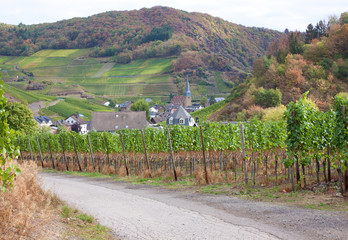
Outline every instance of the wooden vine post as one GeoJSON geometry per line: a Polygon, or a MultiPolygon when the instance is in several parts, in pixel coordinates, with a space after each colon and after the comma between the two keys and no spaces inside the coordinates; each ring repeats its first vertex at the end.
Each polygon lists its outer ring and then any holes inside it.
{"type": "Polygon", "coordinates": [[[32,150],[31,147],[30,140],[28,137],[27,139],[30,152],[30,159],[33,160],[32,150]]]}
{"type": "Polygon", "coordinates": [[[125,151],[124,143],[122,133],[120,129],[119,131],[120,139],[123,153],[123,157],[124,163],[126,169],[126,173],[128,177],[129,175],[129,173],[127,161],[125,151]]]}
{"type": "Polygon", "coordinates": [[[109,151],[107,139],[105,135],[105,134],[104,132],[103,137],[105,146],[107,154],[107,162],[109,166],[110,166],[110,164],[109,151]]]}
{"type": "Polygon", "coordinates": [[[245,143],[244,130],[243,125],[241,122],[240,125],[241,138],[242,150],[243,162],[244,168],[245,180],[245,184],[248,184],[248,176],[247,163],[246,158],[245,143]]]}
{"type": "Polygon", "coordinates": [[[62,136],[61,138],[60,136],[62,151],[63,149],[63,158],[66,166],[66,170],[69,171],[68,163],[66,158],[64,145],[63,140],[62,136]]]}
{"type": "Polygon", "coordinates": [[[173,170],[175,181],[177,181],[177,176],[174,158],[174,156],[173,152],[171,139],[170,135],[169,126],[167,129],[168,138],[169,148],[170,146],[171,161],[173,168],[173,170]]]}
{"type": "Polygon", "coordinates": [[[42,155],[39,139],[37,135],[36,138],[36,139],[39,151],[41,163],[42,168],[44,168],[44,164],[42,155]]]}
{"type": "Polygon", "coordinates": [[[142,129],[141,132],[141,133],[143,145],[144,151],[144,155],[148,170],[150,171],[150,178],[151,176],[151,171],[149,162],[147,154],[147,150],[145,142],[144,133],[142,129]]]}
{"type": "Polygon", "coordinates": [[[200,126],[200,134],[202,146],[203,161],[204,167],[204,171],[206,184],[210,184],[207,170],[206,158],[205,151],[204,140],[203,135],[202,126],[200,126]]]}
{"type": "MultiPolygon", "coordinates": [[[[298,156],[299,155],[295,154],[296,162],[296,178],[297,182],[300,182],[300,176],[299,161],[298,156]]],[[[292,111],[292,116],[294,120],[294,124],[296,125],[297,124],[297,120],[295,119],[296,115],[295,111],[292,111]]]]}
{"type": "Polygon", "coordinates": [[[93,156],[93,152],[91,147],[89,135],[87,133],[87,137],[90,153],[90,154],[93,165],[94,170],[96,170],[96,164],[93,156]]]}
{"type": "Polygon", "coordinates": [[[21,144],[19,138],[17,138],[19,150],[20,152],[21,161],[25,161],[24,160],[21,149],[21,144]]]}
{"type": "Polygon", "coordinates": [[[79,170],[81,173],[82,171],[82,170],[80,158],[78,154],[75,140],[74,136],[71,136],[72,138],[73,143],[76,157],[77,159],[79,170]]]}
{"type": "Polygon", "coordinates": [[[329,145],[327,148],[327,158],[328,164],[327,168],[328,178],[328,182],[331,182],[331,162],[330,155],[331,151],[329,145]]]}
{"type": "MultiPolygon", "coordinates": [[[[344,189],[347,193],[348,189],[348,163],[346,158],[344,164],[345,164],[344,181],[345,188],[344,189]]],[[[345,118],[345,105],[342,105],[341,108],[343,121],[344,125],[344,129],[347,129],[345,118]]]]}
{"type": "Polygon", "coordinates": [[[52,164],[52,168],[55,169],[54,160],[52,152],[51,143],[50,138],[48,138],[48,145],[49,147],[51,160],[52,164]]]}

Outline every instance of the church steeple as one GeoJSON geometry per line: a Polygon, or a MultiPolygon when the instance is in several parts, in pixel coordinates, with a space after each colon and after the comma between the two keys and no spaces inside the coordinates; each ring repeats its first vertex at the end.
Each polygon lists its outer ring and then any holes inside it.
{"type": "Polygon", "coordinates": [[[188,77],[186,80],[186,86],[184,94],[184,100],[183,107],[185,108],[192,105],[191,101],[191,97],[192,97],[189,85],[188,77]]]}
{"type": "Polygon", "coordinates": [[[184,94],[185,98],[186,96],[191,97],[191,94],[189,84],[188,78],[186,78],[186,86],[184,94]]]}

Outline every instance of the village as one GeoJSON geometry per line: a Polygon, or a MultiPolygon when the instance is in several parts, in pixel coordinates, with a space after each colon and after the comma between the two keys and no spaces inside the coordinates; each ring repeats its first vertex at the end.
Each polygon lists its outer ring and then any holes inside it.
{"type": "MultiPolygon", "coordinates": [[[[115,132],[122,129],[143,129],[148,127],[161,129],[165,125],[178,125],[194,127],[198,125],[200,119],[191,116],[190,113],[201,109],[210,105],[224,100],[224,98],[219,98],[211,97],[206,100],[204,106],[199,103],[192,103],[192,93],[191,95],[189,80],[186,78],[186,85],[184,95],[173,96],[169,104],[163,105],[157,105],[150,106],[150,119],[147,119],[145,111],[131,111],[132,101],[126,101],[120,104],[115,104],[115,111],[107,112],[92,112],[91,121],[87,121],[85,116],[80,113],[74,113],[65,119],[54,121],[49,116],[33,116],[39,127],[43,127],[50,128],[50,132],[57,133],[60,128],[65,128],[69,131],[74,131],[78,133],[85,134],[91,131],[104,132],[115,132]]],[[[109,106],[110,102],[106,101],[101,104],[109,106]]],[[[152,100],[148,98],[145,101],[149,102],[152,100]]]]}

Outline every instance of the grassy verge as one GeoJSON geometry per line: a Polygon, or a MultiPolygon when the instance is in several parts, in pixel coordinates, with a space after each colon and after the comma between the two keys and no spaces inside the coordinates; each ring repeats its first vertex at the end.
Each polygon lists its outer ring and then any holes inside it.
{"type": "Polygon", "coordinates": [[[78,112],[84,114],[90,121],[92,111],[113,111],[110,108],[92,103],[91,101],[78,99],[67,98],[63,101],[61,101],[55,105],[47,108],[50,111],[58,114],[63,117],[68,117],[72,114],[78,112]]]}
{"type": "Polygon", "coordinates": [[[51,101],[58,98],[52,96],[48,96],[21,90],[17,88],[11,86],[7,84],[5,84],[4,87],[4,91],[8,93],[14,97],[22,101],[23,102],[31,103],[39,101],[51,101]]]}
{"type": "Polygon", "coordinates": [[[18,165],[21,170],[21,174],[14,179],[14,188],[10,191],[0,193],[0,240],[25,239],[44,239],[48,240],[65,239],[82,239],[109,240],[114,239],[110,230],[100,225],[90,216],[71,209],[62,203],[58,198],[42,189],[37,177],[38,169],[35,163],[31,162],[19,163],[13,160],[12,164],[18,165]]]}
{"type": "MultiPolygon", "coordinates": [[[[198,192],[206,194],[220,195],[224,195],[233,197],[237,197],[248,200],[270,202],[283,205],[312,209],[336,211],[343,211],[348,212],[348,203],[347,199],[337,196],[337,189],[336,183],[317,185],[313,183],[310,187],[311,190],[300,190],[293,192],[289,190],[289,184],[285,183],[278,186],[258,186],[251,183],[246,185],[242,182],[222,183],[217,183],[206,185],[199,182],[195,176],[190,176],[180,177],[176,183],[172,176],[157,176],[152,178],[148,178],[141,176],[126,176],[104,175],[100,173],[72,172],[68,171],[64,171],[60,173],[96,178],[111,178],[116,181],[127,182],[133,184],[149,185],[154,186],[159,186],[170,189],[182,190],[192,192],[198,192]]],[[[45,172],[58,172],[58,171],[50,169],[44,169],[45,172]]]]}
{"type": "Polygon", "coordinates": [[[73,209],[68,206],[64,205],[60,205],[59,210],[61,222],[63,223],[64,229],[61,235],[62,239],[78,239],[101,240],[109,240],[116,239],[111,235],[111,230],[99,224],[95,220],[92,216],[80,212],[76,209],[73,209]]]}

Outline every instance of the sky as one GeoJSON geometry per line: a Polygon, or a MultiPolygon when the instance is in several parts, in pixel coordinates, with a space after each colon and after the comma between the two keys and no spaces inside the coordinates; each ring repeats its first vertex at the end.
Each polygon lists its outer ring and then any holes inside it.
{"type": "Polygon", "coordinates": [[[334,15],[339,16],[343,12],[348,11],[348,0],[29,0],[1,0],[0,9],[0,22],[4,23],[17,25],[23,23],[28,25],[48,22],[52,22],[75,17],[87,17],[96,14],[108,11],[121,10],[131,10],[145,8],[149,8],[155,6],[166,6],[190,12],[198,12],[207,13],[213,16],[238,24],[251,27],[262,27],[276,30],[283,31],[287,28],[291,31],[305,31],[309,23],[315,24],[320,20],[327,20],[329,16],[334,15]]]}

